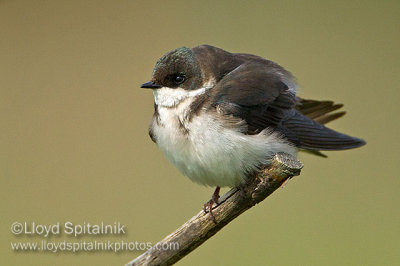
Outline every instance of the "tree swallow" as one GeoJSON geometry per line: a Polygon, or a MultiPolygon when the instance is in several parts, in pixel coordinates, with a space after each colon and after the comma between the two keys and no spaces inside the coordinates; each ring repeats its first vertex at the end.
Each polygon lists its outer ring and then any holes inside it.
{"type": "Polygon", "coordinates": [[[299,149],[323,156],[321,150],[341,150],[359,147],[365,144],[364,140],[340,133],[322,125],[343,115],[344,112],[331,113],[343,106],[329,101],[305,100],[296,96],[298,86],[292,74],[276,63],[255,55],[239,53],[231,53],[209,45],[202,45],[190,49],[185,47],[176,49],[161,57],[156,64],[150,81],[141,85],[141,88],[152,89],[155,101],[155,110],[149,129],[150,138],[158,145],[170,162],[178,168],[180,172],[195,182],[204,185],[217,187],[211,200],[204,205],[211,210],[212,204],[218,201],[220,187],[235,187],[244,183],[249,173],[259,170],[261,166],[266,166],[276,153],[283,152],[296,156],[299,149]]]}

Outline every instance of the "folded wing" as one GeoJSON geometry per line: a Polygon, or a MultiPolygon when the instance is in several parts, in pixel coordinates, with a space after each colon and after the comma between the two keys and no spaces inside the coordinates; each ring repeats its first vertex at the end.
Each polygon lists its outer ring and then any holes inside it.
{"type": "Polygon", "coordinates": [[[225,76],[213,90],[212,100],[214,107],[218,108],[223,114],[240,118],[246,122],[247,127],[244,134],[257,134],[266,128],[272,129],[279,132],[288,140],[299,148],[311,151],[316,154],[321,150],[339,150],[355,148],[363,145],[366,143],[361,139],[337,132],[322,125],[344,115],[346,112],[332,112],[338,110],[343,105],[327,101],[304,100],[296,97],[277,73],[279,73],[279,66],[274,66],[278,69],[271,69],[271,65],[265,65],[258,62],[243,64],[225,76]]]}

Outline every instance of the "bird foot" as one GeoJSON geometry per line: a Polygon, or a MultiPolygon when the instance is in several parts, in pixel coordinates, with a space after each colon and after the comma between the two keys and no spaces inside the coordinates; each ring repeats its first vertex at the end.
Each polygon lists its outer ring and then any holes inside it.
{"type": "Polygon", "coordinates": [[[209,215],[211,219],[215,224],[217,223],[214,215],[212,211],[212,208],[214,204],[218,204],[219,197],[220,187],[217,187],[214,192],[210,200],[204,204],[203,209],[206,214],[207,212],[207,207],[208,209],[209,215]]]}

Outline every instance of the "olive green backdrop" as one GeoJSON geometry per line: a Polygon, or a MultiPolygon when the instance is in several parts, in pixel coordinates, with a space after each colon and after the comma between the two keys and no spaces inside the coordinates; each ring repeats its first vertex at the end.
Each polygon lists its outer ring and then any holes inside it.
{"type": "Polygon", "coordinates": [[[123,240],[155,243],[198,212],[214,190],[193,184],[170,165],[146,133],[153,111],[153,97],[151,91],[139,89],[140,84],[149,80],[156,60],[166,52],[180,46],[191,47],[206,43],[234,52],[253,53],[276,61],[294,73],[301,85],[300,96],[307,98],[329,99],[344,103],[348,115],[329,125],[335,129],[367,139],[368,145],[360,149],[341,152],[329,152],[328,160],[301,153],[300,158],[305,165],[302,174],[261,204],[241,216],[202,246],[181,261],[178,265],[264,265],[392,265],[400,263],[399,165],[400,35],[400,1],[80,1],[79,1],[4,1],[0,2],[0,119],[1,125],[0,176],[0,265],[122,265],[137,256],[140,252],[123,252],[116,254],[104,251],[71,253],[11,252],[10,241],[41,241],[43,237],[14,236],[9,229],[14,221],[47,224],[70,221],[77,223],[121,222],[127,229],[127,235],[83,238],[54,237],[45,240],[123,240]]]}

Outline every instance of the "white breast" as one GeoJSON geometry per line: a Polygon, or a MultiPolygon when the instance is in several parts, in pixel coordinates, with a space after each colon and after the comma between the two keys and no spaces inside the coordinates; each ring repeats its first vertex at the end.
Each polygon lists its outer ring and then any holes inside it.
{"type": "Polygon", "coordinates": [[[185,118],[193,98],[183,99],[178,105],[171,107],[158,105],[158,124],[153,120],[152,130],[159,148],[163,151],[169,161],[194,182],[210,186],[226,186],[233,187],[238,185],[245,180],[246,173],[256,170],[260,165],[267,164],[269,159],[277,152],[284,152],[295,155],[297,150],[282,139],[276,134],[272,134],[266,130],[256,135],[245,135],[234,129],[224,127],[216,115],[202,111],[199,116],[194,116],[190,121],[185,118]]]}

